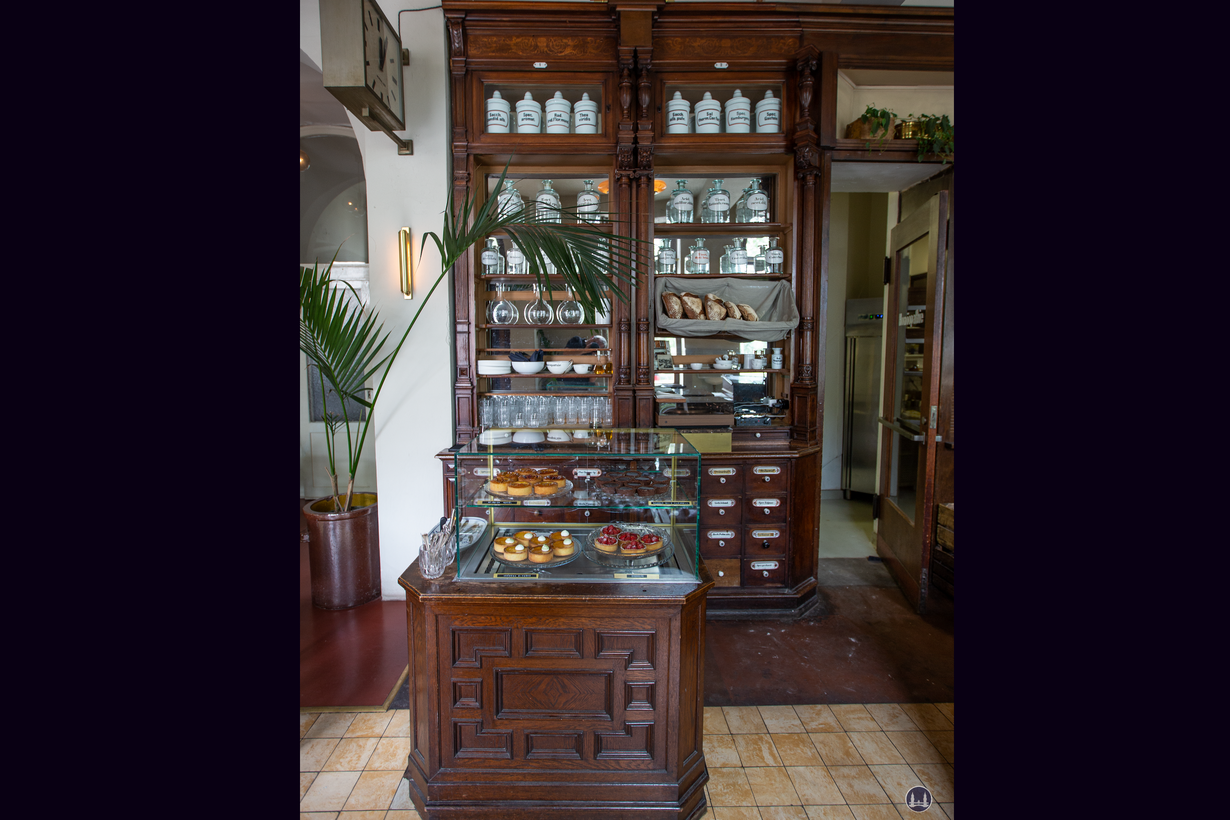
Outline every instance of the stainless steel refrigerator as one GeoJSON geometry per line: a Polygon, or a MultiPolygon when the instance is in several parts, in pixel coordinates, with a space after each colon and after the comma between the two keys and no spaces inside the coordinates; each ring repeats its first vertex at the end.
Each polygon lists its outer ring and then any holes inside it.
{"type": "Polygon", "coordinates": [[[851,492],[875,494],[875,483],[880,392],[880,370],[883,312],[883,299],[847,299],[845,322],[846,350],[843,420],[842,487],[844,497],[849,498],[851,492]]]}

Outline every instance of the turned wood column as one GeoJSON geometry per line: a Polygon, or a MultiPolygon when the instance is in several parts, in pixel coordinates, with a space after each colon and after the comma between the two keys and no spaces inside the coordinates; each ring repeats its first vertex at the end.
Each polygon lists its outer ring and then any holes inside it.
{"type": "MultiPolygon", "coordinates": [[[[465,254],[454,266],[451,272],[454,304],[455,362],[454,385],[454,419],[455,443],[467,442],[478,434],[477,389],[473,365],[476,342],[471,306],[473,301],[471,269],[473,255],[465,254]]],[[[446,12],[449,50],[450,83],[453,100],[452,110],[453,200],[456,208],[464,199],[472,179],[465,119],[466,109],[466,57],[463,24],[465,12],[446,12]]]]}

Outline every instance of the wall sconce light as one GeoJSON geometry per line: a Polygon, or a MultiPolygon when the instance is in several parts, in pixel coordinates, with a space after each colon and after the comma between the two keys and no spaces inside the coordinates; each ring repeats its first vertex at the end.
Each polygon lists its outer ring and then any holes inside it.
{"type": "Polygon", "coordinates": [[[398,242],[400,262],[401,289],[405,299],[413,299],[412,259],[412,252],[410,232],[409,227],[402,227],[398,234],[398,242]]]}

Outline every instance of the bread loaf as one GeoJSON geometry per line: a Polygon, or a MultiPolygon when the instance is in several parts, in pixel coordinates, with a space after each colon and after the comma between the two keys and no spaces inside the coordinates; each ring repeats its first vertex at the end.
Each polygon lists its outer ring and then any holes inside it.
{"type": "Polygon", "coordinates": [[[697,295],[687,292],[680,294],[684,312],[688,319],[703,319],[705,316],[703,302],[697,295]]]}
{"type": "Polygon", "coordinates": [[[739,303],[737,306],[741,313],[744,320],[749,321],[759,321],[759,316],[753,308],[747,304],[739,303]]]}
{"type": "Polygon", "coordinates": [[[732,319],[742,319],[742,314],[737,305],[730,301],[724,301],[723,304],[725,306],[727,313],[727,318],[732,319]]]}
{"type": "Polygon", "coordinates": [[[683,315],[683,303],[678,295],[670,292],[665,292],[662,296],[665,314],[672,319],[680,319],[683,315]]]}
{"type": "Polygon", "coordinates": [[[725,319],[727,315],[726,309],[721,301],[717,298],[715,294],[710,293],[705,295],[704,302],[704,306],[706,317],[711,321],[720,321],[725,319]]]}

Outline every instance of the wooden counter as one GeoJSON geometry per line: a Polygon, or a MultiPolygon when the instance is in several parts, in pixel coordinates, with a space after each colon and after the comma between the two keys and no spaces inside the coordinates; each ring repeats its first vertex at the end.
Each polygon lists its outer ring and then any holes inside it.
{"type": "Polygon", "coordinates": [[[700,582],[685,584],[604,584],[456,581],[454,564],[438,582],[424,581],[415,561],[398,580],[407,593],[411,746],[406,776],[415,807],[425,820],[580,818],[678,820],[700,816],[705,807],[704,784],[709,780],[702,747],[705,598],[714,581],[702,564],[700,582]]]}

